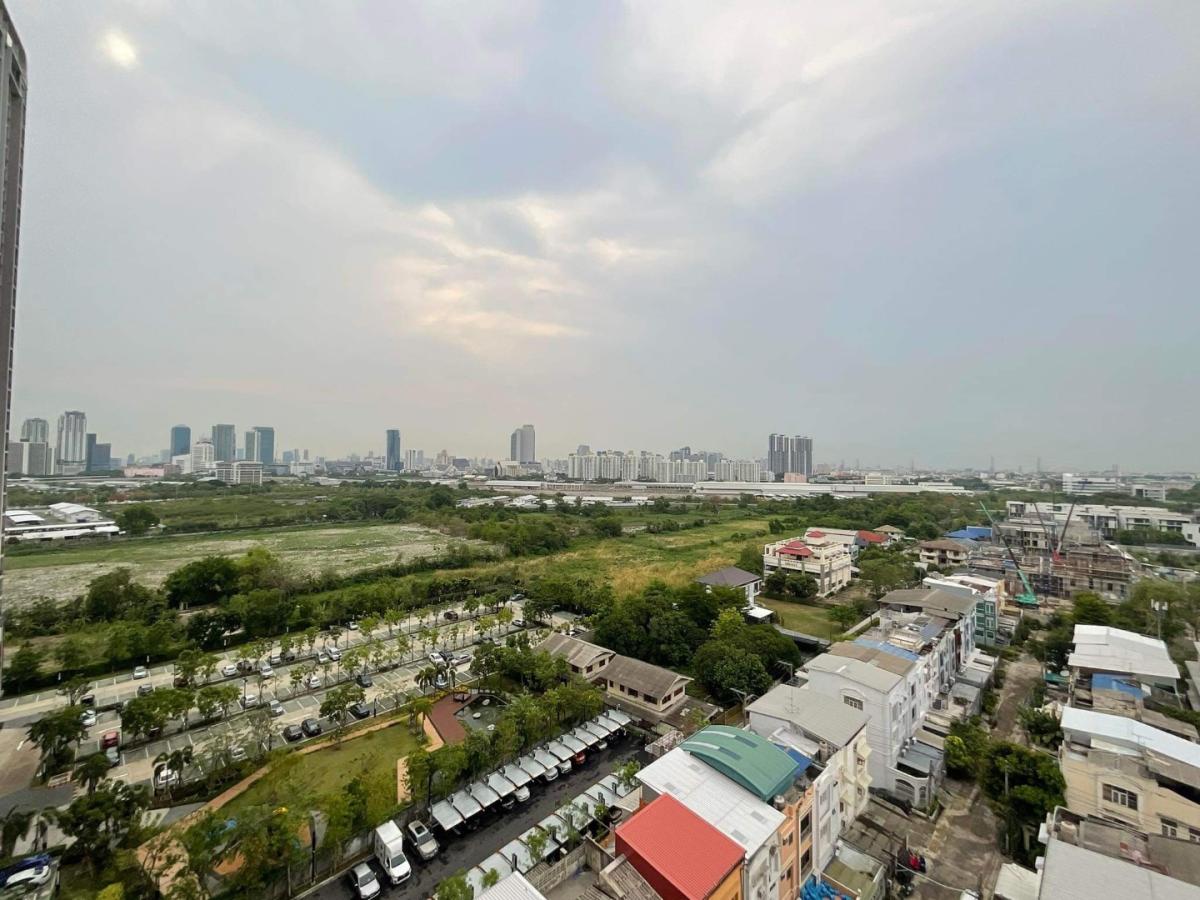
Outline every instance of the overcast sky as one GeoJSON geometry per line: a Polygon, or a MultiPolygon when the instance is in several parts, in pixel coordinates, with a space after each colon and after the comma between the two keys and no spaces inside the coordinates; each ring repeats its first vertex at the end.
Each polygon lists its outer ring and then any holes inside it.
{"type": "Polygon", "coordinates": [[[384,449],[383,429],[400,427],[405,447],[504,457],[513,426],[535,423],[539,456],[564,454],[576,446],[668,450],[682,444],[762,457],[768,431],[811,434],[817,461],[957,465],[1096,467],[1200,469],[1200,2],[1051,2],[578,3],[222,2],[7,2],[31,58],[13,421],[79,408],[116,453],[158,451],[177,421],[202,434],[215,422],[277,427],[277,446],[330,455],[384,449]]]}

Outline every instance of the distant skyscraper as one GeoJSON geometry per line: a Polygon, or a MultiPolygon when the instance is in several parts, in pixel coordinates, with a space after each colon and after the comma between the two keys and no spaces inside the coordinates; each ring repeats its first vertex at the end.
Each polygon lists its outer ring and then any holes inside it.
{"type": "Polygon", "coordinates": [[[786,474],[802,474],[810,478],[812,474],[812,439],[799,435],[792,437],[782,434],[770,434],[768,441],[768,469],[777,479],[786,474]]]}
{"type": "Polygon", "coordinates": [[[240,458],[250,461],[258,461],[259,445],[257,430],[251,429],[244,432],[244,448],[240,458]]]}
{"type": "Polygon", "coordinates": [[[191,447],[192,473],[210,472],[214,467],[215,457],[213,441],[206,439],[200,439],[191,447]]]}
{"type": "Polygon", "coordinates": [[[535,432],[533,424],[525,424],[512,432],[510,439],[510,459],[520,463],[532,463],[536,461],[535,440],[535,432]]]}
{"type": "Polygon", "coordinates": [[[40,418],[29,418],[23,421],[21,436],[21,441],[48,443],[49,439],[49,426],[47,420],[40,418]]]}
{"type": "Polygon", "coordinates": [[[401,437],[399,429],[388,429],[386,432],[386,452],[385,467],[387,471],[400,471],[403,467],[403,459],[401,449],[401,437]]]}
{"type": "Polygon", "coordinates": [[[183,425],[178,425],[171,428],[170,435],[170,453],[171,457],[189,454],[191,449],[191,430],[189,426],[183,425]]]}
{"type": "Polygon", "coordinates": [[[212,427],[212,441],[214,448],[215,461],[224,462],[233,462],[236,458],[236,432],[234,424],[217,424],[212,427]]]}
{"type": "MultiPolygon", "coordinates": [[[[0,2],[0,16],[5,39],[0,45],[0,61],[7,89],[0,93],[0,169],[0,294],[0,340],[2,344],[0,398],[3,408],[0,412],[0,447],[6,447],[10,431],[13,342],[15,331],[17,268],[21,205],[26,95],[27,88],[25,51],[6,8],[0,2]]],[[[4,467],[0,465],[0,519],[4,515],[6,484],[4,467]]],[[[3,610],[0,606],[0,667],[3,663],[3,610]]]]}
{"type": "Polygon", "coordinates": [[[256,455],[251,456],[247,446],[247,459],[260,461],[265,465],[272,465],[275,461],[275,432],[274,427],[254,426],[253,431],[256,436],[256,455]]]}
{"type": "Polygon", "coordinates": [[[93,468],[93,459],[98,436],[94,433],[85,433],[85,448],[84,455],[86,472],[91,472],[93,468]]]}
{"type": "Polygon", "coordinates": [[[34,442],[21,442],[26,444],[24,468],[24,474],[35,476],[44,476],[52,474],[53,460],[48,442],[34,442]]]}
{"type": "Polygon", "coordinates": [[[26,464],[25,456],[28,444],[22,441],[10,441],[7,445],[7,454],[5,462],[5,473],[9,475],[20,475],[24,473],[26,464]]]}
{"type": "Polygon", "coordinates": [[[111,443],[100,443],[95,441],[95,435],[88,434],[90,440],[87,452],[86,472],[98,472],[108,470],[111,465],[111,443]]]}
{"type": "Polygon", "coordinates": [[[79,467],[74,470],[79,471],[86,463],[86,414],[81,411],[68,411],[59,416],[57,432],[57,456],[58,468],[60,472],[66,467],[79,467]]]}

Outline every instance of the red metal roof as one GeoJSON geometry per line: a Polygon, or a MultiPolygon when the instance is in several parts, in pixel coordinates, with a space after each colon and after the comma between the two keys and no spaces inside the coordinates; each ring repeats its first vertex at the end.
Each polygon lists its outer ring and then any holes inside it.
{"type": "Polygon", "coordinates": [[[744,852],[741,846],[695,814],[672,796],[664,793],[615,830],[617,847],[652,884],[655,880],[640,870],[639,863],[644,863],[690,900],[705,900],[743,860],[744,852]]]}
{"type": "Polygon", "coordinates": [[[862,540],[873,543],[881,543],[887,540],[886,536],[871,531],[861,530],[857,532],[857,536],[862,540]]]}
{"type": "Polygon", "coordinates": [[[820,538],[825,536],[825,532],[815,529],[806,532],[808,537],[820,538]]]}
{"type": "Polygon", "coordinates": [[[788,542],[779,548],[778,553],[786,555],[805,557],[812,555],[812,550],[801,540],[797,539],[788,542]]]}

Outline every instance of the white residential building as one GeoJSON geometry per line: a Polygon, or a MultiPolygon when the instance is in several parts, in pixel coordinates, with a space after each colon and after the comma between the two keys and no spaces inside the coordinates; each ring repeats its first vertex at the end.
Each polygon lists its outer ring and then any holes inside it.
{"type": "Polygon", "coordinates": [[[1106,493],[1124,493],[1128,490],[1121,482],[1119,478],[1108,476],[1092,476],[1069,473],[1063,473],[1062,480],[1063,493],[1075,495],[1086,495],[1106,493]]]}
{"type": "Polygon", "coordinates": [[[1154,687],[1172,691],[1176,689],[1179,672],[1167,649],[1165,642],[1133,632],[1107,626],[1076,624],[1073,636],[1074,651],[1068,657],[1073,695],[1076,686],[1090,682],[1092,676],[1098,674],[1123,676],[1134,682],[1145,686],[1147,692],[1154,687]]]}
{"type": "Polygon", "coordinates": [[[846,546],[811,531],[806,537],[783,540],[765,546],[763,554],[764,578],[777,571],[810,574],[818,583],[818,596],[827,597],[850,584],[852,572],[852,557],[846,546]]]}
{"type": "Polygon", "coordinates": [[[721,459],[718,463],[716,469],[716,481],[739,481],[760,482],[762,478],[762,467],[757,461],[741,459],[742,460],[721,459]]]}
{"type": "Polygon", "coordinates": [[[1181,534],[1195,545],[1200,545],[1200,525],[1195,516],[1157,507],[1117,506],[1094,504],[1076,504],[1072,510],[1072,503],[1037,503],[1029,501],[1007,501],[1006,506],[1007,519],[1028,522],[1055,522],[1061,525],[1070,516],[1072,523],[1082,522],[1104,538],[1113,539],[1117,531],[1143,529],[1169,531],[1181,534]]]}
{"type": "Polygon", "coordinates": [[[229,484],[238,484],[261,485],[263,480],[263,463],[252,460],[238,460],[240,461],[218,463],[214,471],[215,477],[229,484]]]}
{"type": "Polygon", "coordinates": [[[215,458],[215,451],[213,442],[205,437],[193,443],[191,450],[191,471],[196,474],[208,472],[214,468],[215,458]]]}
{"type": "Polygon", "coordinates": [[[977,643],[992,645],[1007,643],[1018,620],[1006,616],[1003,623],[1000,610],[1006,593],[1005,580],[972,574],[961,573],[956,574],[925,577],[923,586],[975,600],[975,634],[977,643]]]}
{"type": "MultiPolygon", "coordinates": [[[[867,808],[871,781],[869,767],[870,747],[867,736],[868,717],[864,712],[811,690],[787,685],[778,685],[747,707],[750,730],[780,746],[803,755],[821,769],[813,784],[811,865],[801,865],[800,884],[804,883],[812,872],[824,870],[832,858],[843,829],[867,808]]],[[[806,838],[802,827],[799,840],[806,838]]]]}

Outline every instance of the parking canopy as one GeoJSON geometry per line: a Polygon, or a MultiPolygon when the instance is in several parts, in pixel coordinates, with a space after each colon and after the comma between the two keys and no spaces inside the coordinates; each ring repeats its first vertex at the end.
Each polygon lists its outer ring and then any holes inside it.
{"type": "Polygon", "coordinates": [[[599,782],[599,786],[603,787],[614,794],[619,798],[624,797],[633,791],[633,785],[627,786],[623,784],[617,776],[609,774],[599,782]]]}
{"type": "Polygon", "coordinates": [[[434,820],[443,831],[450,831],[463,823],[463,818],[448,800],[442,800],[433,805],[431,813],[434,820]]]}
{"type": "Polygon", "coordinates": [[[515,870],[523,874],[527,872],[535,866],[538,861],[534,860],[528,846],[519,839],[514,839],[504,846],[498,852],[515,870]]]}
{"type": "Polygon", "coordinates": [[[487,808],[499,802],[500,797],[496,792],[482,781],[471,784],[467,789],[470,794],[482,808],[487,808]]]}
{"type": "Polygon", "coordinates": [[[602,714],[586,724],[588,728],[607,737],[619,730],[619,726],[613,721],[602,714]]]}
{"type": "Polygon", "coordinates": [[[493,854],[486,859],[478,866],[485,874],[494,869],[502,879],[512,874],[513,868],[510,861],[497,852],[493,854]]]}
{"type": "Polygon", "coordinates": [[[543,773],[549,770],[557,770],[559,758],[549,752],[544,748],[540,748],[534,751],[533,757],[536,762],[542,766],[543,773]]]}
{"type": "Polygon", "coordinates": [[[560,741],[555,740],[548,742],[545,746],[544,750],[557,759],[559,762],[568,761],[574,756],[574,751],[572,751],[560,741]]]}
{"type": "Polygon", "coordinates": [[[497,771],[500,775],[512,784],[516,789],[528,785],[533,779],[544,773],[544,767],[529,759],[530,763],[536,767],[536,774],[518,763],[513,763],[502,767],[497,771]]]}
{"type": "Polygon", "coordinates": [[[632,718],[627,714],[620,710],[616,709],[609,709],[604,714],[609,720],[616,724],[619,728],[623,728],[627,726],[632,722],[632,718]]]}
{"type": "Polygon", "coordinates": [[[574,754],[585,753],[589,746],[583,741],[571,734],[562,734],[558,740],[574,754]]]}
{"type": "Polygon", "coordinates": [[[614,791],[601,783],[591,787],[585,791],[585,795],[589,797],[593,802],[593,810],[596,803],[603,803],[608,806],[613,806],[616,802],[618,798],[614,791]]]}
{"type": "Polygon", "coordinates": [[[565,804],[555,811],[555,815],[561,819],[569,826],[573,825],[577,831],[582,831],[593,820],[592,806],[586,803],[586,799],[577,798],[565,804]]]}
{"type": "Polygon", "coordinates": [[[589,723],[585,723],[574,730],[572,734],[585,742],[589,747],[593,747],[607,738],[608,733],[589,723]]]}
{"type": "MultiPolygon", "coordinates": [[[[523,843],[528,847],[530,845],[529,840],[532,835],[539,833],[546,835],[546,842],[541,855],[543,860],[549,857],[558,850],[560,845],[556,839],[554,834],[539,826],[535,826],[520,836],[519,841],[523,843]]],[[[558,819],[554,819],[556,829],[562,826],[558,819]]]]}
{"type": "Polygon", "coordinates": [[[567,833],[567,824],[556,814],[551,814],[538,823],[538,827],[556,841],[561,844],[567,833]]]}
{"type": "Polygon", "coordinates": [[[450,797],[449,801],[452,805],[464,819],[468,819],[482,811],[482,805],[465,789],[459,791],[450,797]]]}
{"type": "Polygon", "coordinates": [[[515,792],[516,786],[508,779],[498,772],[494,772],[486,778],[487,787],[491,789],[498,797],[503,798],[509,796],[515,792]]]}

